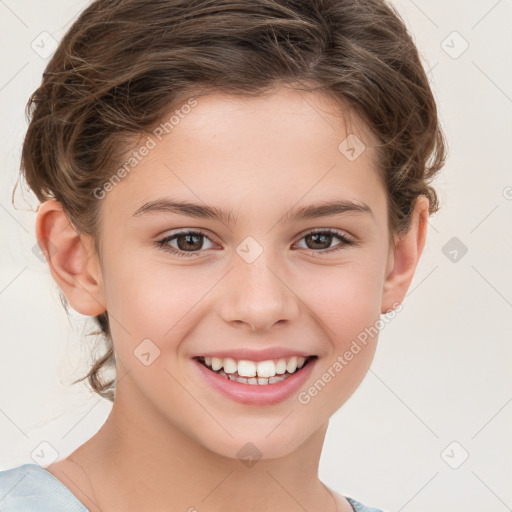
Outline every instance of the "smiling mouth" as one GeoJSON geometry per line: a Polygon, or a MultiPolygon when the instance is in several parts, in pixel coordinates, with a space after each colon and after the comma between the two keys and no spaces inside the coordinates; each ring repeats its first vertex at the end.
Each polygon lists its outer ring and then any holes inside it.
{"type": "Polygon", "coordinates": [[[247,360],[235,360],[231,358],[220,359],[215,357],[201,356],[194,358],[195,359],[213,373],[230,380],[245,384],[254,385],[262,385],[275,384],[284,380],[300,372],[318,356],[313,355],[306,357],[302,357],[294,356],[285,358],[255,362],[247,360]]]}

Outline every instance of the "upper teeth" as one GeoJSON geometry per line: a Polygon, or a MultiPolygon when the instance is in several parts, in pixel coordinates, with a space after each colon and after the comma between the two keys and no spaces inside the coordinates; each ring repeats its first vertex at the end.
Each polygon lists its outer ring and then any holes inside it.
{"type": "Polygon", "coordinates": [[[268,378],[277,375],[285,374],[285,372],[292,373],[303,367],[306,358],[301,356],[296,356],[286,359],[268,360],[256,362],[248,360],[242,360],[236,361],[231,358],[219,358],[206,356],[204,359],[206,365],[212,368],[212,370],[217,371],[223,368],[225,373],[229,374],[237,372],[242,377],[255,377],[255,376],[268,378]]]}

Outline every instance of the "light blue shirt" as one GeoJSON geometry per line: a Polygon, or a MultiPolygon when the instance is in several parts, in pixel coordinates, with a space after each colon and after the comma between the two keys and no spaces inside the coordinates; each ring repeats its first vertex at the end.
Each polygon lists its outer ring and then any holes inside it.
{"type": "MultiPolygon", "coordinates": [[[[0,512],[89,512],[87,508],[73,495],[67,487],[50,473],[37,464],[29,463],[0,472],[0,512]]],[[[352,498],[345,496],[355,512],[383,512],[382,510],[372,507],[368,507],[352,498]]]]}

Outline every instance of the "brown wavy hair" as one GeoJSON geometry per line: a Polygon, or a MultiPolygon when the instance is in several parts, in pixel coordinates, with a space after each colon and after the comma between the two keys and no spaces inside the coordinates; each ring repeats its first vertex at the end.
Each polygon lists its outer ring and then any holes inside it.
{"type": "MultiPolygon", "coordinates": [[[[107,182],[140,137],[187,97],[214,91],[256,97],[282,84],[292,84],[296,89],[322,91],[366,124],[378,140],[378,170],[387,188],[390,231],[398,234],[408,231],[411,211],[417,197],[424,194],[430,201],[430,214],[438,210],[438,197],[430,182],[446,160],[446,146],[432,91],[417,49],[398,11],[382,0],[97,0],[84,10],[64,36],[42,75],[42,82],[29,99],[26,109],[29,124],[22,148],[21,174],[40,201],[58,199],[77,233],[91,235],[101,262],[100,211],[102,202],[92,192],[107,182]]],[[[107,350],[84,377],[95,392],[113,402],[115,395],[115,379],[106,382],[100,377],[103,369],[116,366],[107,311],[94,318],[107,350]]]]}

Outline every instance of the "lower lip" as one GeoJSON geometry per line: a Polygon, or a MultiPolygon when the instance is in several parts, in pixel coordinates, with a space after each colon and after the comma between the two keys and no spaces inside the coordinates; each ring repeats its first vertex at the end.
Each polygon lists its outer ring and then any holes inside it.
{"type": "Polygon", "coordinates": [[[221,376],[207,368],[197,360],[193,359],[193,362],[210,385],[226,396],[238,402],[249,405],[273,405],[285,400],[295,393],[304,383],[308,379],[318,358],[315,358],[297,372],[283,380],[273,384],[261,385],[240,383],[221,376]]]}

